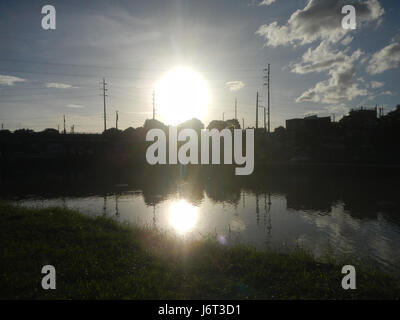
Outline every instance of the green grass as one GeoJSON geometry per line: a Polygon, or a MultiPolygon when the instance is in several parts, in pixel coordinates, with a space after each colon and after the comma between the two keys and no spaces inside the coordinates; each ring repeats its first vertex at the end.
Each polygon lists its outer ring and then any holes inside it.
{"type": "Polygon", "coordinates": [[[284,254],[272,251],[263,252],[241,245],[226,247],[211,239],[186,242],[151,229],[118,223],[103,217],[91,218],[77,212],[59,208],[31,209],[0,203],[0,237],[1,241],[0,258],[1,263],[0,276],[0,299],[358,299],[400,299],[400,280],[384,272],[369,270],[357,266],[357,290],[342,290],[341,285],[341,266],[332,261],[324,263],[318,262],[305,250],[296,249],[284,254]],[[43,290],[41,286],[41,267],[47,264],[54,265],[57,273],[57,290],[43,290]]]}

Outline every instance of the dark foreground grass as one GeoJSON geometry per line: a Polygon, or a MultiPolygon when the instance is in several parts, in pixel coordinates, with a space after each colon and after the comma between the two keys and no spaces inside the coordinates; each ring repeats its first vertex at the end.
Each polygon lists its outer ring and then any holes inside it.
{"type": "Polygon", "coordinates": [[[37,209],[28,209],[0,203],[0,237],[1,241],[0,258],[1,263],[0,276],[0,299],[189,299],[352,299],[357,298],[400,299],[400,280],[378,271],[369,271],[357,266],[357,290],[342,290],[341,285],[341,266],[330,263],[318,263],[303,249],[284,254],[273,252],[260,252],[245,246],[224,247],[211,239],[199,241],[184,242],[153,230],[134,226],[123,225],[103,217],[91,218],[76,212],[59,208],[37,209]],[[46,264],[54,265],[57,272],[57,290],[42,290],[41,285],[41,268],[46,264]]]}

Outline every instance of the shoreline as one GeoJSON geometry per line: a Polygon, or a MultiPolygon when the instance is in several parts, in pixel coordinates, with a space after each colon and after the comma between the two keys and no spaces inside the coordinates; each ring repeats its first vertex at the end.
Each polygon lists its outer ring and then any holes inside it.
{"type": "Polygon", "coordinates": [[[244,245],[222,246],[213,238],[186,242],[153,229],[118,223],[104,217],[92,218],[75,211],[58,208],[29,209],[0,202],[0,222],[2,243],[6,244],[1,250],[2,269],[1,278],[3,290],[0,299],[240,299],[400,299],[400,279],[382,271],[357,266],[357,290],[345,290],[341,289],[341,267],[333,260],[322,262],[317,261],[305,250],[300,248],[287,253],[280,253],[273,251],[259,251],[244,245]],[[40,284],[42,277],[41,266],[52,263],[57,269],[57,290],[42,291],[40,284]]]}

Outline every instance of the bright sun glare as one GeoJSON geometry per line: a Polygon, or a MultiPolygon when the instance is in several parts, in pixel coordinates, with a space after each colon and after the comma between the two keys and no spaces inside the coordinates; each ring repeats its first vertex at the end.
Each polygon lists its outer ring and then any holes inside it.
{"type": "Polygon", "coordinates": [[[197,208],[184,200],[181,200],[171,205],[169,215],[169,221],[173,228],[179,233],[183,234],[193,229],[196,224],[198,219],[198,215],[197,208]]]}
{"type": "Polygon", "coordinates": [[[194,118],[202,119],[206,111],[208,103],[208,89],[206,84],[199,74],[188,68],[178,67],[167,73],[158,83],[156,87],[156,111],[159,119],[169,125],[176,125],[184,121],[194,118]]]}

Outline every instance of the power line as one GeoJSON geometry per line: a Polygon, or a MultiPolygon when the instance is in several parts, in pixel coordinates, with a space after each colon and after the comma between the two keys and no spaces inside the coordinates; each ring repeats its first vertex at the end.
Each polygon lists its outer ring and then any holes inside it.
{"type": "MultiPolygon", "coordinates": [[[[30,60],[26,59],[4,58],[0,58],[0,61],[8,62],[25,63],[44,65],[62,66],[71,67],[81,68],[83,67],[88,68],[109,69],[124,70],[147,71],[168,71],[170,68],[147,68],[141,67],[119,66],[113,66],[90,64],[80,64],[60,62],[48,61],[30,60]]],[[[259,70],[255,64],[254,67],[229,67],[218,65],[219,70],[228,71],[255,71],[259,70]]],[[[213,66],[212,70],[215,70],[215,66],[213,66]]]]}
{"type": "Polygon", "coordinates": [[[32,60],[18,59],[0,58],[0,61],[10,62],[25,63],[44,65],[62,66],[69,67],[83,68],[82,67],[88,68],[111,69],[124,70],[147,71],[166,71],[169,69],[163,68],[157,69],[132,67],[124,66],[112,66],[98,65],[82,64],[64,63],[60,62],[42,61],[32,60]]]}
{"type": "MultiPolygon", "coordinates": [[[[49,102],[48,101],[48,99],[44,98],[39,98],[35,99],[35,97],[32,97],[28,99],[1,100],[1,102],[5,103],[22,102],[41,101],[49,102]]],[[[76,100],[76,99],[92,97],[96,97],[96,95],[85,95],[81,96],[66,97],[66,96],[61,97],[55,96],[56,97],[51,97],[51,99],[61,100],[68,99],[72,99],[76,100]]]]}
{"type": "MultiPolygon", "coordinates": [[[[15,70],[5,69],[1,68],[1,71],[16,73],[38,74],[49,75],[54,75],[70,77],[94,78],[98,78],[98,75],[79,74],[73,73],[52,72],[39,71],[15,70]]],[[[153,77],[148,77],[128,76],[112,76],[109,78],[122,79],[128,79],[133,80],[131,79],[146,80],[152,80],[155,78],[153,77]]]]}

